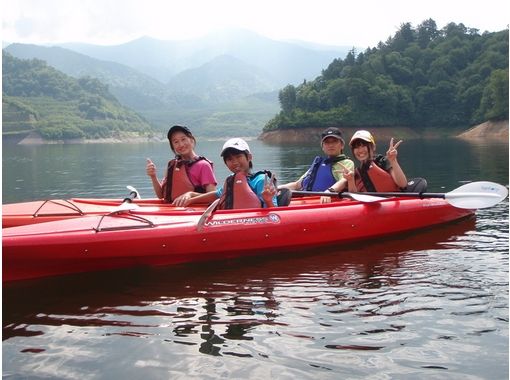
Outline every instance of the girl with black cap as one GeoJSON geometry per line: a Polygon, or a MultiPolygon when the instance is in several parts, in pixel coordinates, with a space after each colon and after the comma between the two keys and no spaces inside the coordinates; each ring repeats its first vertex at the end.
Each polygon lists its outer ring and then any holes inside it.
{"type": "Polygon", "coordinates": [[[151,178],[154,190],[158,198],[162,199],[176,206],[183,206],[187,200],[200,194],[216,190],[217,182],[213,170],[213,166],[212,162],[205,158],[196,154],[194,150],[196,144],[196,140],[189,129],[185,126],[175,125],[169,129],[167,136],[171,149],[175,154],[175,158],[169,161],[167,167],[166,174],[162,181],[158,181],[156,168],[155,164],[147,157],[146,174],[151,178]]]}

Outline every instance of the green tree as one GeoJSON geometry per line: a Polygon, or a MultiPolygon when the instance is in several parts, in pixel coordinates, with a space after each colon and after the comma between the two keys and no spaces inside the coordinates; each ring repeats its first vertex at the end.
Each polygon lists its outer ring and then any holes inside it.
{"type": "Polygon", "coordinates": [[[292,111],[295,107],[296,103],[296,88],[292,85],[288,85],[282,89],[279,93],[279,99],[280,105],[284,114],[288,114],[292,112],[292,111]]]}
{"type": "Polygon", "coordinates": [[[504,70],[496,70],[492,72],[487,85],[484,89],[479,112],[483,117],[484,119],[495,120],[507,119],[509,111],[508,101],[509,93],[509,69],[504,70]]]}

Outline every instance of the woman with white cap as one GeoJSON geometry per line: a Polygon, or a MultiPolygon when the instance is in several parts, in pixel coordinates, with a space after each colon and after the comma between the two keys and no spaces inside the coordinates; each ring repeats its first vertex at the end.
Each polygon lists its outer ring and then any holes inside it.
{"type": "Polygon", "coordinates": [[[346,168],[343,173],[344,177],[347,181],[349,191],[353,192],[357,191],[382,192],[403,191],[407,186],[407,178],[399,164],[397,158],[398,153],[397,149],[403,141],[401,140],[395,143],[392,137],[385,157],[381,155],[376,155],[375,151],[376,147],[375,140],[371,133],[365,130],[359,130],[355,132],[350,141],[350,146],[354,156],[360,163],[360,166],[353,171],[346,168]]]}
{"type": "Polygon", "coordinates": [[[176,206],[183,206],[187,200],[200,194],[216,190],[216,186],[217,182],[213,170],[213,163],[206,158],[197,155],[194,150],[196,143],[196,139],[186,126],[175,125],[169,129],[167,136],[171,150],[175,153],[175,158],[169,161],[167,166],[165,178],[160,182],[157,177],[156,165],[147,157],[146,174],[151,178],[154,190],[158,198],[162,199],[176,206]]]}
{"type": "Polygon", "coordinates": [[[224,185],[215,191],[208,192],[189,199],[185,203],[185,207],[195,203],[210,203],[219,198],[221,199],[217,208],[224,209],[254,208],[267,207],[273,207],[277,206],[276,191],[273,181],[272,174],[267,171],[262,171],[252,174],[251,171],[253,165],[252,161],[253,157],[249,147],[246,141],[240,138],[232,138],[225,142],[220,155],[228,168],[232,173],[225,181],[224,185]]]}

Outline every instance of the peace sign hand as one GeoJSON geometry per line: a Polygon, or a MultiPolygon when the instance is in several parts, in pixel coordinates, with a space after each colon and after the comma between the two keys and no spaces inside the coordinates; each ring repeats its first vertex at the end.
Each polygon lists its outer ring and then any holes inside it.
{"type": "Polygon", "coordinates": [[[398,153],[397,149],[399,146],[403,141],[404,140],[399,140],[398,142],[394,144],[394,140],[395,139],[391,138],[388,150],[386,153],[386,155],[387,159],[391,162],[395,162],[397,158],[398,153]]]}
{"type": "Polygon", "coordinates": [[[341,163],[338,164],[343,168],[342,172],[343,178],[348,181],[353,179],[354,173],[353,171],[352,171],[341,163]]]}
{"type": "Polygon", "coordinates": [[[267,205],[271,199],[275,196],[277,192],[277,188],[275,186],[275,179],[273,175],[269,176],[268,176],[266,172],[264,180],[264,187],[262,193],[263,198],[266,202],[267,205]]]}

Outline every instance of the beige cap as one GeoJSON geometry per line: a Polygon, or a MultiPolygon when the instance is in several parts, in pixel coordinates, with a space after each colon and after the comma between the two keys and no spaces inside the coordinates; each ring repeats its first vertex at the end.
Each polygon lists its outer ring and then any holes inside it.
{"type": "Polygon", "coordinates": [[[359,130],[355,132],[351,139],[349,144],[352,146],[352,144],[355,140],[360,139],[367,142],[372,143],[374,146],[375,144],[375,140],[371,133],[369,131],[363,130],[359,130]]]}

